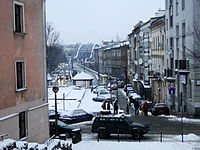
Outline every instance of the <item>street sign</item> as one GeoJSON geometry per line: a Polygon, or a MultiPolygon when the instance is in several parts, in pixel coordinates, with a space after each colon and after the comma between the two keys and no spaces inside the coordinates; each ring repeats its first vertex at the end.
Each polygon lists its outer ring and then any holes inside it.
{"type": "Polygon", "coordinates": [[[172,95],[176,94],[175,93],[175,88],[169,88],[168,91],[169,89],[169,94],[172,95]]]}
{"type": "Polygon", "coordinates": [[[169,82],[168,87],[171,88],[175,88],[175,82],[169,82]]]}
{"type": "Polygon", "coordinates": [[[59,90],[60,89],[56,86],[54,86],[52,90],[53,90],[54,93],[57,93],[59,90]]]}

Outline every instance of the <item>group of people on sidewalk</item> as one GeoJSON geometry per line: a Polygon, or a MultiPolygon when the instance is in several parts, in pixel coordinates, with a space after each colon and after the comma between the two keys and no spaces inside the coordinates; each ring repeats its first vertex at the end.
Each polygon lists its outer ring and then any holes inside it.
{"type": "Polygon", "coordinates": [[[144,114],[146,117],[148,114],[148,105],[146,101],[145,103],[140,105],[139,101],[134,99],[131,97],[129,97],[130,101],[132,101],[134,106],[135,111],[135,115],[139,115],[139,110],[141,110],[142,114],[144,114]]]}
{"type": "MultiPolygon", "coordinates": [[[[138,116],[140,111],[138,110],[141,110],[141,114],[145,115],[146,117],[148,114],[148,105],[146,101],[145,103],[140,105],[139,101],[134,99],[131,97],[129,97],[133,103],[134,108],[136,117],[137,116],[137,114],[138,116]]],[[[119,107],[118,100],[113,101],[115,102],[109,101],[104,101],[101,107],[105,110],[111,110],[111,105],[113,106],[114,110],[113,114],[114,112],[114,114],[118,114],[119,107]]],[[[127,104],[126,107],[126,114],[130,114],[130,104],[127,104]]]]}
{"type": "Polygon", "coordinates": [[[111,107],[109,106],[113,105],[114,110],[114,114],[118,114],[119,106],[118,107],[118,102],[116,99],[114,102],[110,101],[104,101],[101,107],[105,110],[111,110],[111,107]]]}

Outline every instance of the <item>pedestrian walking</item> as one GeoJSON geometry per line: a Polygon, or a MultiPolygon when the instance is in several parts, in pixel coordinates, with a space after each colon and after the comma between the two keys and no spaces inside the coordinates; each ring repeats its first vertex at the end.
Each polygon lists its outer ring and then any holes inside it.
{"type": "Polygon", "coordinates": [[[119,108],[117,99],[114,103],[114,114],[118,114],[118,110],[119,108]]]}
{"type": "Polygon", "coordinates": [[[126,114],[129,114],[129,104],[127,104],[126,107],[126,114]]]}
{"type": "Polygon", "coordinates": [[[142,106],[142,110],[143,110],[145,116],[149,115],[148,114],[148,105],[146,101],[142,106]]]}
{"type": "Polygon", "coordinates": [[[139,105],[140,107],[138,100],[135,100],[134,104],[135,114],[136,115],[140,114],[139,113],[139,105]]]}
{"type": "Polygon", "coordinates": [[[129,102],[131,103],[135,103],[135,99],[131,96],[129,98],[129,102]]]}
{"type": "Polygon", "coordinates": [[[91,92],[93,92],[93,85],[91,88],[91,92]]]}
{"type": "Polygon", "coordinates": [[[104,100],[103,103],[101,107],[102,107],[104,111],[106,108],[106,102],[104,100]]]}
{"type": "Polygon", "coordinates": [[[110,102],[107,102],[107,110],[110,110],[110,102]]]}

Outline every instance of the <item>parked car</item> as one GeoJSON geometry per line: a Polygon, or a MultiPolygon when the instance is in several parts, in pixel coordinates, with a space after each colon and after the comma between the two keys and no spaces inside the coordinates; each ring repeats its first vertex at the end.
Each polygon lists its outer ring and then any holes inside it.
{"type": "Polygon", "coordinates": [[[99,91],[99,93],[97,95],[97,97],[105,97],[105,101],[106,100],[114,101],[116,98],[116,96],[109,91],[107,90],[103,90],[99,91]]]}
{"type": "MultiPolygon", "coordinates": [[[[76,134],[78,131],[80,135],[81,133],[81,129],[76,127],[72,125],[68,125],[63,122],[59,120],[57,122],[58,134],[66,134],[67,139],[68,138],[72,137],[72,133],[76,131],[76,134]]],[[[56,134],[56,123],[55,119],[51,119],[49,120],[50,136],[52,136],[56,134]]]]}
{"type": "Polygon", "coordinates": [[[125,84],[124,83],[123,81],[118,81],[118,88],[123,88],[125,84]]]}
{"type": "Polygon", "coordinates": [[[105,90],[107,89],[103,86],[98,86],[93,88],[93,93],[98,94],[101,90],[105,90]]]}
{"type": "Polygon", "coordinates": [[[102,102],[108,99],[107,98],[107,97],[103,95],[99,95],[96,97],[92,98],[93,101],[98,102],[102,102]]]}
{"type": "Polygon", "coordinates": [[[130,84],[125,84],[124,88],[124,92],[125,92],[129,89],[127,88],[132,89],[133,89],[132,85],[130,84]]]}
{"type": "Polygon", "coordinates": [[[91,114],[86,112],[85,110],[81,109],[73,109],[75,110],[70,110],[61,112],[59,119],[64,122],[68,124],[76,123],[85,121],[89,121],[93,119],[94,116],[91,114]]]}
{"type": "Polygon", "coordinates": [[[155,116],[163,114],[165,115],[169,115],[170,114],[169,109],[169,107],[164,103],[156,103],[151,110],[152,115],[156,115],[155,116]]]}
{"type": "Polygon", "coordinates": [[[131,134],[135,140],[140,138],[149,131],[150,127],[149,125],[145,125],[137,123],[130,121],[130,119],[126,116],[122,115],[118,116],[120,115],[112,116],[114,115],[110,115],[108,116],[100,116],[96,117],[92,125],[92,132],[94,133],[98,133],[99,137],[102,138],[106,138],[111,134],[131,134]]]}
{"type": "MultiPolygon", "coordinates": [[[[56,118],[55,111],[56,110],[49,110],[49,119],[55,119],[56,118]]],[[[58,112],[58,119],[60,115],[60,112],[58,112]]]]}
{"type": "Polygon", "coordinates": [[[143,100],[141,97],[141,96],[134,92],[129,92],[128,97],[129,95],[129,101],[130,103],[134,103],[136,100],[140,103],[141,100],[143,100]]]}
{"type": "Polygon", "coordinates": [[[118,88],[117,84],[111,84],[111,88],[110,86],[111,90],[117,90],[118,88]]]}

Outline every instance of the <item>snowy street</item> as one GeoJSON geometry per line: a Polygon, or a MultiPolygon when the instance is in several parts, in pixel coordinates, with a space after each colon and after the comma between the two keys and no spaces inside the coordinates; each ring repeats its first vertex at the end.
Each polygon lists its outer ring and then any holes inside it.
{"type": "MultiPolygon", "coordinates": [[[[134,149],[140,149],[144,150],[155,149],[166,149],[183,150],[181,149],[188,150],[192,150],[196,149],[197,150],[200,146],[200,136],[193,133],[188,132],[189,127],[192,126],[195,132],[199,130],[200,120],[198,119],[183,118],[185,129],[185,133],[183,137],[183,144],[182,139],[181,132],[177,132],[171,135],[175,130],[180,129],[180,118],[173,116],[163,116],[154,117],[156,116],[149,116],[145,119],[147,123],[151,121],[156,122],[151,125],[150,133],[145,135],[141,141],[133,140],[130,135],[120,135],[118,143],[118,135],[112,135],[107,139],[100,139],[98,143],[97,134],[91,133],[91,126],[93,121],[89,121],[75,124],[72,125],[82,128],[82,141],[77,144],[73,144],[73,150],[80,150],[78,149],[87,150],[93,150],[95,146],[95,150],[113,149],[118,150],[126,149],[130,149],[130,147],[134,147],[134,149]],[[161,138],[160,131],[164,130],[162,137],[162,143],[161,138]],[[161,125],[163,129],[159,129],[161,125]]],[[[64,110],[79,108],[82,108],[88,112],[95,113],[102,110],[101,105],[103,103],[95,102],[91,99],[96,96],[90,89],[79,88],[71,86],[69,87],[61,87],[57,94],[57,98],[61,100],[58,101],[58,111],[62,112],[64,110]],[[70,97],[71,93],[76,93],[74,98],[70,97]],[[61,101],[63,100],[63,94],[65,101],[61,101]]],[[[54,109],[54,95],[51,88],[49,88],[49,104],[49,109],[54,109]]],[[[134,119],[140,122],[145,123],[144,116],[135,116],[134,119]]]]}

